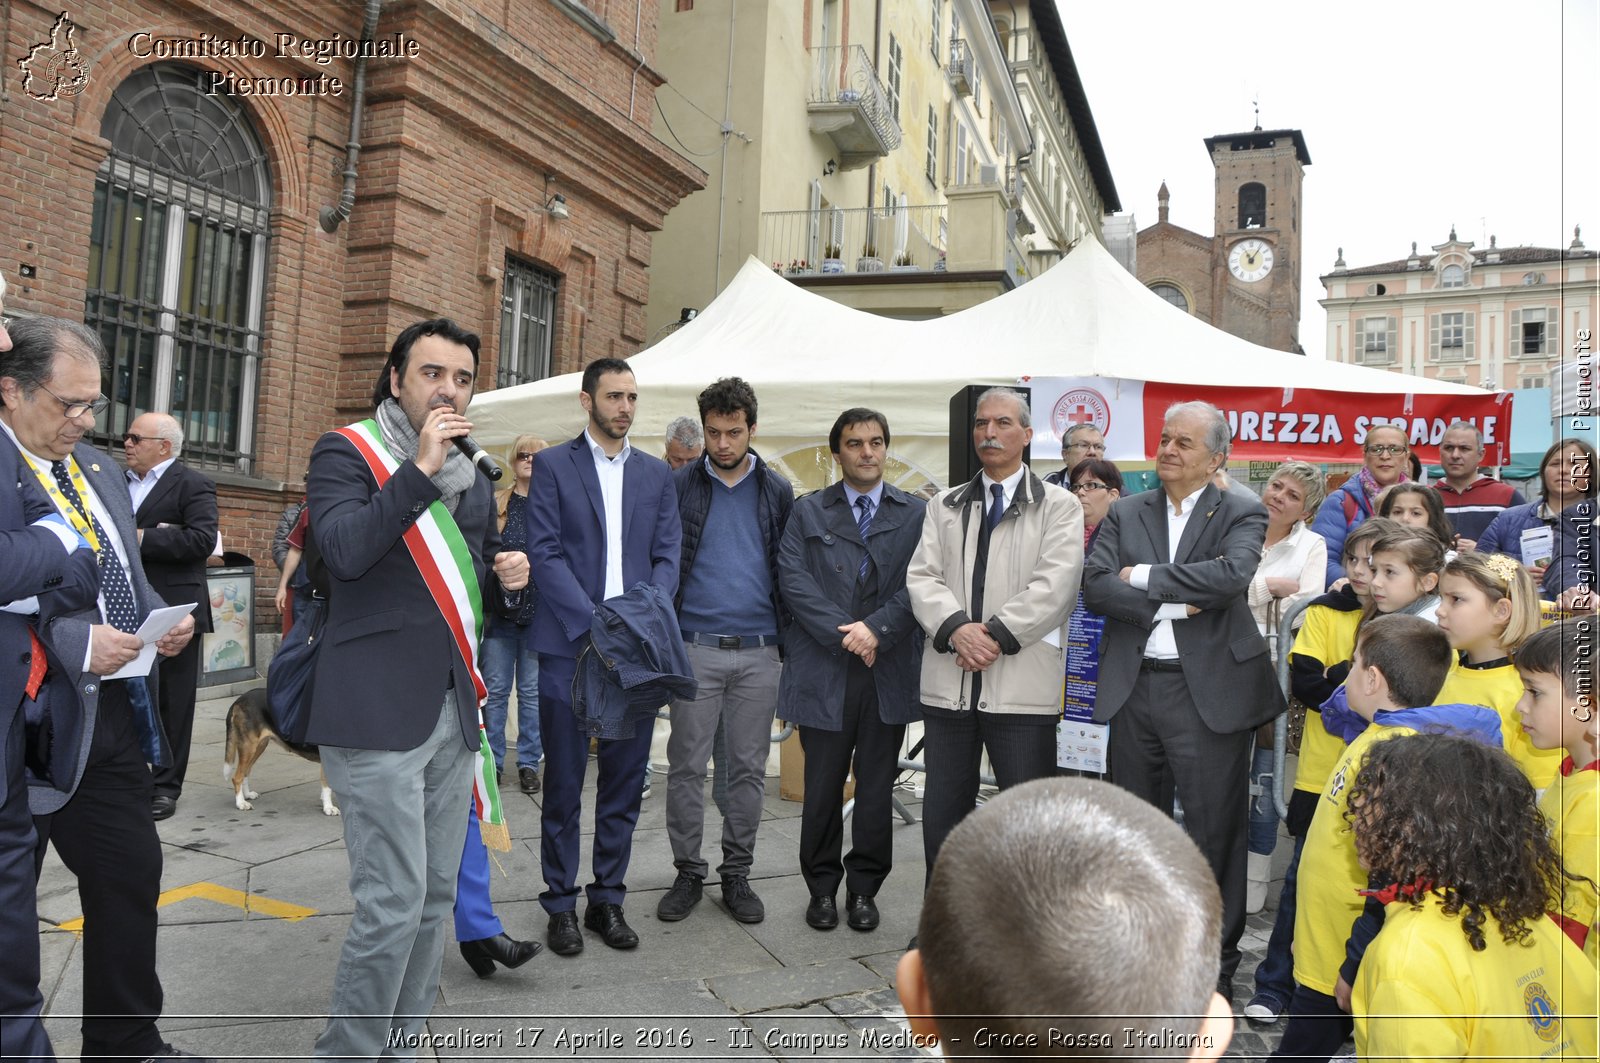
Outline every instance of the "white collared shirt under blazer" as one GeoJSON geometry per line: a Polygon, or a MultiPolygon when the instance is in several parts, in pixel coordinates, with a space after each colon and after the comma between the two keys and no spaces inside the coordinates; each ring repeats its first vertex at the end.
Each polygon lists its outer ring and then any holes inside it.
{"type": "Polygon", "coordinates": [[[1083,567],[1083,514],[1077,496],[1040,478],[1024,465],[1024,474],[991,537],[985,576],[982,616],[967,616],[975,558],[988,501],[982,476],[940,493],[928,504],[921,539],[908,568],[906,581],[914,614],[930,638],[921,667],[921,698],[926,705],[942,709],[1054,715],[1061,711],[1067,619],[1076,601],[1083,567]],[[998,621],[1003,654],[983,673],[979,705],[970,705],[971,675],[960,668],[948,645],[948,629],[965,618],[979,622],[998,621]]]}

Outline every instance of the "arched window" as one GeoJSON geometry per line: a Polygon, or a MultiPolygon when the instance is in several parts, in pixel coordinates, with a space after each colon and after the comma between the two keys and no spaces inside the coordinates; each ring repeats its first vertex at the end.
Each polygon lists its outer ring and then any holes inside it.
{"type": "Polygon", "coordinates": [[[111,152],[97,172],[84,320],[103,337],[111,361],[102,387],[113,403],[96,426],[101,443],[115,441],[140,412],[163,409],[178,419],[186,436],[184,460],[209,467],[250,473],[271,190],[265,154],[245,112],[231,97],[204,93],[200,71],[182,64],[160,63],[140,68],[116,89],[102,122],[101,135],[111,142],[111,152]]]}
{"type": "Polygon", "coordinates": [[[1238,193],[1239,207],[1239,228],[1258,228],[1266,225],[1266,189],[1261,183],[1251,182],[1241,186],[1238,193]]]}
{"type": "Polygon", "coordinates": [[[1448,288],[1464,287],[1466,283],[1464,268],[1460,265],[1452,264],[1444,267],[1440,273],[1441,287],[1448,288]]]}
{"type": "Polygon", "coordinates": [[[1151,291],[1186,313],[1190,311],[1189,301],[1179,287],[1169,283],[1158,283],[1150,286],[1151,291]]]}

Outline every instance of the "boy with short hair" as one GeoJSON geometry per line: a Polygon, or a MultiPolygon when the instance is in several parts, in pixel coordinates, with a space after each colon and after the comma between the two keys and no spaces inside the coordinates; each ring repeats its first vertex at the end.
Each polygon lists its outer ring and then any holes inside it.
{"type": "MultiPolygon", "coordinates": [[[[1491,709],[1466,705],[1432,705],[1448,674],[1453,657],[1447,636],[1432,623],[1417,616],[1394,614],[1369,619],[1358,633],[1351,669],[1343,687],[1349,710],[1367,723],[1336,763],[1321,794],[1304,843],[1298,884],[1293,956],[1295,988],[1287,1013],[1288,1023],[1275,1057],[1329,1059],[1354,1029],[1341,972],[1354,923],[1363,915],[1361,891],[1369,882],[1359,861],[1346,815],[1350,785],[1373,743],[1406,734],[1454,732],[1496,745],[1500,743],[1499,717],[1491,709]]],[[[1324,706],[1325,721],[1333,707],[1324,706]]]]}
{"type": "Polygon", "coordinates": [[[1227,1004],[1215,990],[1222,904],[1213,872],[1193,842],[1155,807],[1110,784],[1076,777],[1031,781],[1000,793],[961,821],[942,844],[924,900],[917,941],[921,944],[901,957],[896,986],[919,1046],[939,1042],[946,1057],[1023,1055],[1216,1059],[1227,1049],[1234,1026],[1227,1004]]]}
{"type": "Polygon", "coordinates": [[[1587,882],[1567,881],[1553,918],[1594,964],[1600,967],[1600,920],[1597,916],[1597,885],[1600,881],[1600,746],[1600,728],[1594,690],[1595,619],[1571,617],[1531,635],[1512,656],[1525,690],[1516,707],[1533,747],[1543,749],[1564,748],[1567,753],[1557,777],[1543,793],[1539,805],[1567,871],[1586,877],[1587,882]]]}

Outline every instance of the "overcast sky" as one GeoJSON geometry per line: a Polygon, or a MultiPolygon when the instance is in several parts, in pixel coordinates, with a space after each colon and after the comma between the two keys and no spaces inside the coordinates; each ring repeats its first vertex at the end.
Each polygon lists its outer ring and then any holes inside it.
{"type": "Polygon", "coordinates": [[[1323,358],[1327,331],[1319,275],[1330,272],[1340,246],[1350,268],[1405,258],[1414,239],[1422,253],[1445,241],[1453,223],[1460,237],[1484,248],[1493,233],[1501,246],[1566,247],[1579,223],[1589,249],[1600,246],[1600,27],[1595,0],[1462,0],[1452,3],[1351,0],[1335,5],[1270,4],[1235,0],[1140,0],[1122,5],[1056,0],[1123,206],[1143,229],[1157,221],[1156,191],[1164,179],[1171,194],[1171,223],[1212,235],[1214,171],[1202,142],[1207,136],[1249,130],[1256,123],[1251,101],[1259,98],[1261,127],[1302,129],[1313,164],[1306,169],[1300,339],[1309,356],[1323,358]]]}

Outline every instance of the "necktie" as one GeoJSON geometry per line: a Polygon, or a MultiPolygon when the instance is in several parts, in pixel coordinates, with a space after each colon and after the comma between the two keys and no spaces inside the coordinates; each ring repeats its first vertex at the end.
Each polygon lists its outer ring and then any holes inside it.
{"type": "Polygon", "coordinates": [[[865,551],[865,546],[868,533],[873,517],[873,509],[871,497],[863,495],[858,497],[855,504],[859,511],[857,520],[858,524],[858,530],[862,539],[864,552],[858,568],[858,580],[865,580],[870,562],[870,556],[865,551]]]}
{"type": "Polygon", "coordinates": [[[31,626],[29,630],[30,644],[30,668],[25,688],[25,696],[31,700],[36,699],[47,671],[47,661],[45,649],[31,626]]]}
{"type": "Polygon", "coordinates": [[[107,621],[114,627],[127,633],[138,629],[138,610],[131,586],[109,537],[73,483],[65,459],[51,463],[53,476],[62,493],[85,520],[91,524],[101,545],[97,558],[106,605],[107,621]]]}
{"type": "MultiPolygon", "coordinates": [[[[73,483],[65,459],[52,462],[52,474],[64,497],[92,527],[101,546],[97,556],[107,623],[121,631],[134,632],[139,628],[139,612],[131,585],[109,536],[73,483]]],[[[142,676],[125,680],[127,697],[146,762],[163,767],[170,763],[166,738],[147,686],[142,676]]]]}
{"type": "Polygon", "coordinates": [[[1003,484],[992,484],[989,489],[994,499],[988,511],[988,525],[992,529],[998,524],[1005,509],[1003,484]]]}

